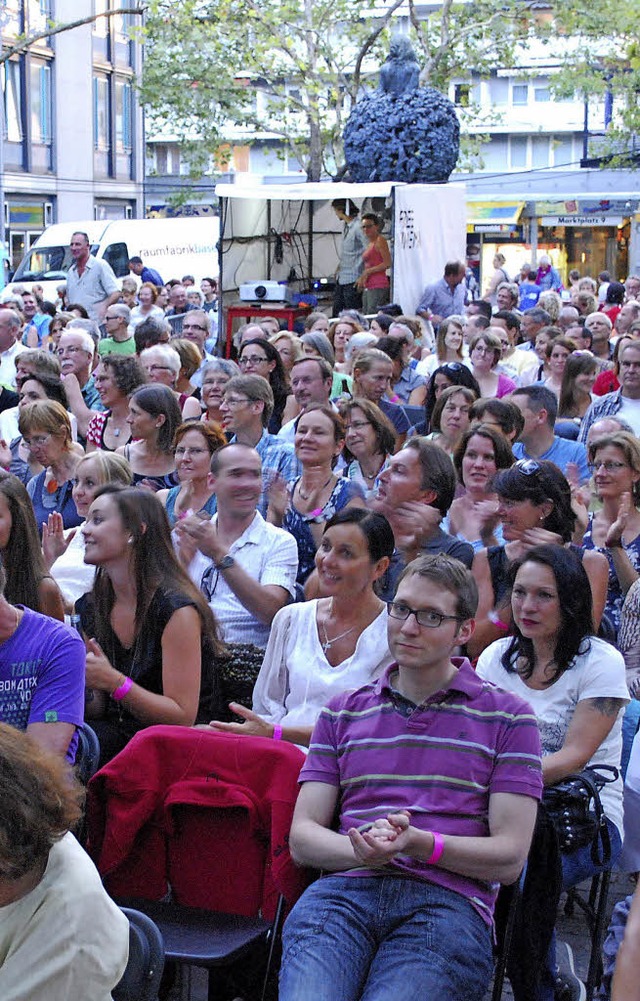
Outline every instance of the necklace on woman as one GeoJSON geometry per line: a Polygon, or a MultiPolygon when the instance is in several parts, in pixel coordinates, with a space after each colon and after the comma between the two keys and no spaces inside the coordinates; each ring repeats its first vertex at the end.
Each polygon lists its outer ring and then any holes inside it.
{"type": "MultiPolygon", "coordinates": [[[[337,636],[330,640],[327,633],[325,621],[322,620],[321,625],[325,638],[325,642],[320,644],[325,655],[331,647],[341,639],[353,632],[356,627],[355,625],[337,636]]],[[[331,600],[329,611],[329,617],[332,613],[333,607],[333,597],[331,600]]]]}
{"type": "MultiPolygon", "coordinates": [[[[307,501],[311,496],[313,492],[306,494],[303,493],[301,484],[302,480],[298,481],[298,489],[299,495],[303,500],[307,501]]],[[[334,476],[333,472],[331,472],[329,477],[317,493],[321,494],[329,484],[334,476]]]]}
{"type": "Polygon", "coordinates": [[[114,438],[119,438],[122,433],[123,428],[115,425],[115,423],[112,413],[109,417],[110,428],[114,438]]]}
{"type": "Polygon", "coordinates": [[[379,475],[382,468],[384,464],[385,460],[383,459],[382,464],[381,462],[376,471],[370,474],[366,472],[363,467],[360,461],[360,469],[364,478],[370,481],[374,480],[379,475]]]}

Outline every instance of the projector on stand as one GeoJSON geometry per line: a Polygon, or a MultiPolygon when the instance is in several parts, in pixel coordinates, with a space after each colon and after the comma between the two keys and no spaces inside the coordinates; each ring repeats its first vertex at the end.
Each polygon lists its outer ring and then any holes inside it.
{"type": "Polygon", "coordinates": [[[271,280],[256,280],[242,283],[239,289],[239,296],[241,301],[270,302],[280,302],[289,300],[289,288],[286,282],[279,282],[271,280]]]}

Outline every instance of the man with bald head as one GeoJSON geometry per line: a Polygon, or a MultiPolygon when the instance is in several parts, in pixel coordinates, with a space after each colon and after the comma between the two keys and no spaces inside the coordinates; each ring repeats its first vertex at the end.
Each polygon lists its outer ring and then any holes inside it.
{"type": "Polygon", "coordinates": [[[560,311],[556,325],[562,329],[564,333],[579,319],[579,312],[574,306],[568,305],[564,305],[560,311]]]}
{"type": "Polygon", "coordinates": [[[269,335],[264,327],[255,322],[249,322],[241,327],[238,331],[236,336],[238,340],[238,348],[239,352],[247,341],[256,339],[267,340],[269,335]]]}
{"type": "Polygon", "coordinates": [[[636,320],[640,318],[640,301],[633,299],[628,299],[622,307],[616,318],[614,325],[614,333],[619,337],[627,333],[632,323],[636,320]]]}
{"type": "Polygon", "coordinates": [[[610,319],[604,312],[596,311],[586,316],[585,321],[585,328],[591,333],[592,339],[591,351],[597,359],[608,361],[612,355],[612,349],[610,341],[612,330],[612,324],[610,319]]]}
{"type": "Polygon", "coordinates": [[[623,431],[633,433],[631,426],[624,419],[614,416],[597,419],[591,426],[588,433],[586,441],[587,449],[595,442],[606,436],[623,431]]]}

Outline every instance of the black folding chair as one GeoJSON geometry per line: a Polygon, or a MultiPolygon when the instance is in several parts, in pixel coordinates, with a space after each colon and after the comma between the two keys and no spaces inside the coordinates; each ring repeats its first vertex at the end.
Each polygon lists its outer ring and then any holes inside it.
{"type": "Polygon", "coordinates": [[[156,924],[145,914],[131,908],[121,908],[129,921],[129,958],[123,977],[112,993],[113,1001],[157,1001],[164,964],[164,948],[162,936],[156,924]]]}
{"type": "MultiPolygon", "coordinates": [[[[164,957],[167,962],[203,968],[208,971],[208,998],[213,1001],[221,996],[219,976],[242,960],[247,964],[245,969],[255,969],[260,981],[260,999],[266,999],[270,982],[275,972],[275,956],[284,917],[284,898],[280,899],[274,920],[269,922],[259,917],[247,917],[137,898],[119,901],[126,914],[129,906],[143,912],[159,930],[164,944],[164,957]]],[[[119,1000],[114,993],[114,1001],[119,1000]]]]}
{"type": "Polygon", "coordinates": [[[565,915],[572,916],[576,906],[581,910],[585,918],[591,942],[591,946],[587,978],[585,982],[587,1001],[591,1001],[602,977],[602,947],[606,929],[608,894],[612,870],[611,865],[591,878],[589,893],[587,899],[580,893],[578,887],[572,887],[568,890],[564,910],[565,915]]]}

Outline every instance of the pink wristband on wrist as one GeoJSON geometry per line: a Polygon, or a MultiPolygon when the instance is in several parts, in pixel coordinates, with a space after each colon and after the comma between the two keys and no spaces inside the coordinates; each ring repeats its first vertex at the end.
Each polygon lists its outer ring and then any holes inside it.
{"type": "Polygon", "coordinates": [[[426,860],[426,864],[435,865],[440,859],[444,850],[444,837],[441,833],[431,832],[434,840],[433,850],[431,856],[426,860]]]}
{"type": "Polygon", "coordinates": [[[117,701],[122,700],[127,694],[133,686],[133,681],[131,677],[126,677],[122,684],[111,693],[111,698],[117,701]]]}
{"type": "Polygon", "coordinates": [[[276,724],[273,729],[272,740],[281,740],[282,738],[283,729],[281,725],[276,724]]]}

